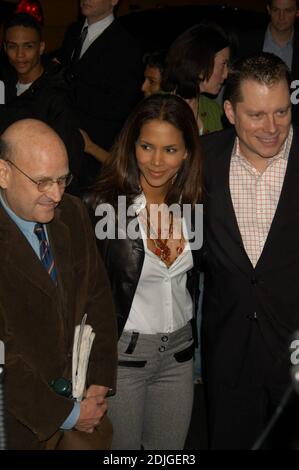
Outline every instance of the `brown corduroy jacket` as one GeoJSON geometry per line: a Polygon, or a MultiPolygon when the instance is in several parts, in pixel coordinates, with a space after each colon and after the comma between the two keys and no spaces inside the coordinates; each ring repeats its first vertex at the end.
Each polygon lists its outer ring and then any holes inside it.
{"type": "Polygon", "coordinates": [[[116,366],[116,322],[114,308],[109,283],[104,266],[98,252],[89,219],[81,202],[72,196],[64,195],[63,200],[56,210],[54,219],[46,226],[56,266],[58,281],[58,288],[52,281],[25,237],[0,205],[0,339],[5,343],[5,401],[8,441],[10,449],[42,449],[46,440],[57,431],[71,412],[73,405],[72,401],[57,394],[49,386],[50,381],[59,377],[71,378],[71,362],[74,327],[80,323],[83,315],[87,313],[87,323],[92,326],[96,334],[91,353],[88,374],[88,385],[95,384],[115,388],[116,366]]]}

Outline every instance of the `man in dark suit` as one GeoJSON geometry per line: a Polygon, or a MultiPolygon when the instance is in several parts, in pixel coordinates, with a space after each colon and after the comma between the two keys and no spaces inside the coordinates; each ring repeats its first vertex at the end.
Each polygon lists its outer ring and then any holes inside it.
{"type": "MultiPolygon", "coordinates": [[[[6,361],[5,394],[6,400],[8,440],[10,449],[45,449],[50,438],[61,429],[65,430],[76,429],[85,435],[93,433],[95,427],[106,422],[106,396],[108,389],[115,389],[116,349],[116,324],[111,294],[105,270],[98,254],[94,236],[88,217],[80,201],[69,195],[63,195],[65,187],[70,181],[67,154],[64,144],[55,132],[41,121],[26,119],[12,125],[2,134],[0,150],[0,271],[0,339],[5,343],[6,361]],[[91,352],[85,398],[81,403],[55,392],[51,383],[59,378],[71,380],[73,334],[75,326],[79,324],[87,312],[87,322],[95,330],[95,339],[91,352]]],[[[104,443],[98,442],[99,449],[104,443]]]]}
{"type": "Polygon", "coordinates": [[[267,0],[267,11],[270,17],[270,21],[266,29],[254,30],[240,35],[239,53],[242,57],[263,51],[273,53],[279,56],[288,66],[292,73],[292,81],[291,88],[295,90],[292,95],[293,113],[293,121],[297,126],[299,123],[299,100],[298,96],[299,78],[299,33],[294,29],[295,21],[299,14],[298,4],[298,0],[267,0]]]}
{"type": "MultiPolygon", "coordinates": [[[[117,4],[119,0],[81,0],[80,4],[82,13],[85,17],[85,21],[74,26],[65,39],[60,59],[69,69],[68,76],[73,90],[74,102],[74,108],[78,121],[79,127],[87,132],[93,142],[106,150],[109,150],[129,113],[139,98],[143,67],[141,53],[135,40],[123,28],[113,16],[113,9],[117,4]]],[[[86,155],[84,182],[89,182],[99,173],[100,165],[91,157],[86,155]]]]}
{"type": "Polygon", "coordinates": [[[202,138],[205,153],[204,174],[205,285],[203,315],[203,354],[209,405],[209,420],[212,448],[247,449],[252,446],[278,404],[289,382],[289,349],[292,334],[299,326],[299,252],[298,248],[299,232],[299,161],[298,157],[299,147],[298,135],[291,125],[291,109],[287,67],[281,59],[271,53],[262,53],[237,62],[233,67],[227,81],[227,99],[224,104],[226,116],[235,128],[202,138]]]}

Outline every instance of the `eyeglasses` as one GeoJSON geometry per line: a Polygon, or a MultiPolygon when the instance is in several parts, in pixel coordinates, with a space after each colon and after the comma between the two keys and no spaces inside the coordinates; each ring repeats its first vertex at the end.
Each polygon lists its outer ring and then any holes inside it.
{"type": "Polygon", "coordinates": [[[44,192],[48,191],[52,188],[53,184],[57,183],[60,189],[63,189],[69,185],[73,179],[73,175],[70,173],[65,176],[60,177],[56,179],[47,178],[36,181],[29,176],[14,163],[10,160],[9,159],[5,161],[8,162],[32,182],[36,184],[37,188],[40,192],[44,192]]]}

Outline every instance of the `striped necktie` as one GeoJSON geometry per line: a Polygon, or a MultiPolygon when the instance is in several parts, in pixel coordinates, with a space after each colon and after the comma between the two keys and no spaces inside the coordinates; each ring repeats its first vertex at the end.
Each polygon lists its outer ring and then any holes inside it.
{"type": "Polygon", "coordinates": [[[55,284],[57,285],[57,279],[56,270],[53,257],[51,251],[49,243],[46,236],[43,224],[37,223],[34,228],[34,232],[39,240],[40,248],[40,259],[43,265],[55,284]]]}

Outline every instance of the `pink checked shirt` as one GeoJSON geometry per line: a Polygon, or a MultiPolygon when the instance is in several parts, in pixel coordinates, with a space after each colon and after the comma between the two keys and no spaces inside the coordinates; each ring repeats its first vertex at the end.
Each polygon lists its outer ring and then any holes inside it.
{"type": "Polygon", "coordinates": [[[265,171],[261,173],[249,163],[247,159],[241,155],[240,150],[239,139],[237,138],[233,149],[230,167],[230,189],[234,210],[246,252],[254,267],[255,267],[261,254],[268,235],[277,206],[281,191],[285,175],[289,153],[293,136],[293,130],[291,128],[287,139],[279,153],[275,156],[268,160],[268,165],[265,171]]]}

